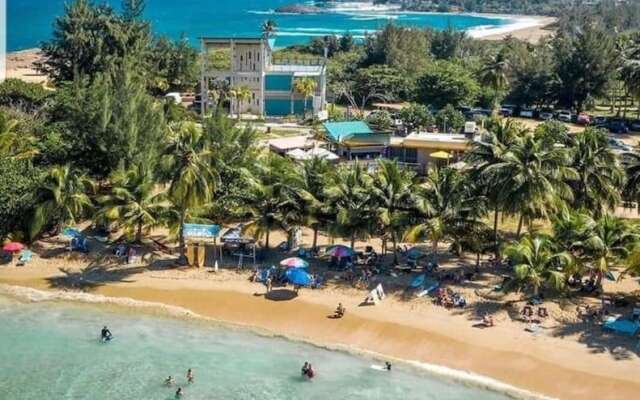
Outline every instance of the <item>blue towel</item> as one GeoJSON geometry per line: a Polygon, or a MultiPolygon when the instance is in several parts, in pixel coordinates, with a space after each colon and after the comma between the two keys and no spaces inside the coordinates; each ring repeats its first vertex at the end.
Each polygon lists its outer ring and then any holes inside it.
{"type": "Polygon", "coordinates": [[[426,274],[421,274],[417,276],[411,281],[411,282],[409,286],[414,289],[417,288],[421,287],[424,283],[426,278],[426,274]]]}

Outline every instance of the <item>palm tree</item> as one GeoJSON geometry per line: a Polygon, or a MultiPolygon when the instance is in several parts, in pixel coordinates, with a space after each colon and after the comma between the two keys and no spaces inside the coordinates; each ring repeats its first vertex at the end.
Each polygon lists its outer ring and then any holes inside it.
{"type": "Polygon", "coordinates": [[[492,109],[493,115],[497,115],[499,111],[501,99],[505,92],[509,84],[509,80],[508,75],[511,69],[511,64],[505,47],[495,55],[489,56],[480,72],[480,82],[485,85],[489,86],[494,90],[493,107],[492,109]]]}
{"type": "Polygon", "coordinates": [[[185,244],[183,226],[190,212],[210,202],[219,180],[218,173],[212,166],[213,153],[210,148],[210,139],[204,134],[202,129],[193,123],[183,123],[171,138],[165,148],[161,161],[161,168],[169,184],[168,195],[172,206],[172,210],[175,215],[174,222],[176,226],[179,238],[179,247],[181,259],[184,259],[185,251],[185,244]]]}
{"type": "Polygon", "coordinates": [[[403,231],[409,222],[410,212],[413,206],[413,201],[412,197],[414,178],[415,174],[412,171],[399,167],[396,161],[384,160],[378,164],[378,168],[376,172],[373,176],[373,193],[375,197],[375,202],[378,206],[377,214],[379,223],[382,229],[386,234],[390,234],[393,246],[394,258],[394,264],[398,264],[397,247],[398,239],[402,237],[403,231]]]}
{"type": "Polygon", "coordinates": [[[268,251],[270,245],[270,234],[272,230],[281,229],[288,233],[303,220],[303,207],[295,196],[296,188],[300,187],[299,177],[295,172],[289,159],[274,154],[268,153],[259,160],[253,171],[244,170],[244,189],[236,195],[240,205],[236,211],[238,215],[250,221],[245,226],[246,231],[252,233],[257,237],[265,236],[265,247],[268,251]]]}
{"type": "MultiPolygon", "coordinates": [[[[629,93],[632,94],[640,103],[640,33],[637,32],[630,35],[630,37],[622,44],[620,52],[621,64],[619,70],[620,75],[626,86],[629,93]]],[[[640,119],[640,107],[638,107],[638,116],[640,119]]]]}
{"type": "Polygon", "coordinates": [[[377,208],[372,191],[372,178],[360,163],[356,163],[340,166],[325,192],[336,215],[336,223],[333,228],[335,232],[350,238],[351,247],[354,248],[356,239],[361,238],[367,238],[371,233],[375,224],[374,214],[377,208]]]}
{"type": "Polygon", "coordinates": [[[295,79],[293,85],[294,91],[298,93],[304,97],[304,107],[303,111],[305,118],[307,111],[307,101],[309,97],[313,96],[316,90],[317,86],[317,82],[315,79],[308,77],[300,78],[295,79]]]}
{"type": "Polygon", "coordinates": [[[318,231],[324,226],[326,226],[331,216],[331,212],[326,205],[327,201],[325,190],[326,183],[329,181],[332,170],[332,165],[326,160],[318,157],[314,157],[303,162],[300,172],[301,176],[300,180],[301,184],[297,194],[305,200],[304,211],[306,219],[306,225],[310,227],[313,231],[313,238],[312,247],[314,250],[317,246],[318,231]]]}
{"type": "Polygon", "coordinates": [[[32,158],[39,153],[35,145],[36,140],[33,135],[26,135],[18,131],[19,120],[10,118],[8,114],[0,111],[0,156],[7,156],[16,159],[28,159],[32,158]]]}
{"type": "Polygon", "coordinates": [[[505,200],[502,194],[506,180],[504,176],[505,172],[501,167],[504,154],[519,140],[527,134],[526,127],[510,119],[504,120],[489,120],[487,132],[482,135],[480,141],[474,141],[470,150],[466,156],[466,160],[473,168],[474,178],[486,188],[485,194],[494,213],[493,229],[496,253],[498,250],[498,231],[499,213],[505,200]]]}
{"type": "Polygon", "coordinates": [[[155,178],[149,168],[140,164],[127,169],[121,168],[113,172],[109,180],[111,185],[109,193],[99,197],[97,201],[102,207],[94,217],[98,220],[104,220],[108,222],[114,222],[119,228],[123,228],[128,237],[133,237],[139,244],[142,240],[142,234],[150,229],[161,225],[163,215],[166,211],[168,205],[165,192],[158,189],[155,178]]]}
{"type": "Polygon", "coordinates": [[[637,202],[636,203],[637,210],[640,215],[640,155],[634,152],[629,152],[624,155],[623,162],[626,174],[626,179],[623,193],[626,200],[637,202]]]}
{"type": "Polygon", "coordinates": [[[588,128],[582,132],[575,135],[572,148],[573,158],[572,166],[578,174],[578,179],[572,182],[575,198],[574,207],[592,210],[598,215],[613,209],[620,201],[620,191],[623,187],[624,173],[618,157],[610,147],[608,143],[608,135],[602,130],[588,128]]]}
{"type": "Polygon", "coordinates": [[[261,27],[263,35],[266,39],[268,39],[276,32],[277,28],[277,23],[273,20],[269,19],[264,22],[261,27]]]}
{"type": "Polygon", "coordinates": [[[520,214],[517,231],[517,237],[519,239],[524,222],[528,227],[535,218],[548,218],[551,212],[556,211],[564,206],[564,202],[573,200],[573,194],[567,182],[577,178],[576,172],[570,166],[570,156],[568,151],[563,147],[548,146],[532,134],[529,134],[513,146],[503,155],[501,163],[493,166],[497,169],[501,170],[500,175],[503,180],[501,185],[506,213],[520,214]]]}
{"type": "Polygon", "coordinates": [[[470,184],[460,172],[451,168],[438,169],[433,168],[428,171],[424,184],[418,186],[415,195],[415,214],[414,218],[416,222],[406,233],[405,240],[411,242],[419,242],[425,238],[431,241],[434,263],[438,263],[438,247],[440,242],[447,238],[458,237],[461,232],[468,232],[479,226],[478,217],[484,213],[484,199],[480,196],[476,196],[470,184]]]}
{"type": "Polygon", "coordinates": [[[252,93],[249,87],[245,85],[233,86],[229,91],[230,98],[235,98],[236,102],[236,108],[238,122],[240,120],[241,112],[241,106],[243,103],[251,98],[252,93]]]}
{"type": "Polygon", "coordinates": [[[56,233],[66,224],[75,224],[92,205],[89,194],[95,192],[95,182],[85,175],[73,169],[68,165],[63,166],[56,166],[47,171],[44,177],[40,191],[41,201],[35,210],[30,225],[29,233],[31,238],[35,238],[48,224],[55,223],[56,233]]]}
{"type": "Polygon", "coordinates": [[[540,289],[544,284],[556,290],[563,290],[566,280],[562,269],[573,263],[571,255],[565,252],[557,252],[556,247],[548,236],[533,236],[527,235],[518,241],[507,246],[504,251],[511,260],[515,263],[514,268],[515,279],[514,283],[521,287],[532,286],[534,296],[538,297],[540,289]]]}

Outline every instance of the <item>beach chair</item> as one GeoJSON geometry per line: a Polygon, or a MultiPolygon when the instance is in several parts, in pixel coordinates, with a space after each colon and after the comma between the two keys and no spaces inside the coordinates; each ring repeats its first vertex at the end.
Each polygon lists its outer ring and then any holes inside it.
{"type": "Polygon", "coordinates": [[[23,266],[27,264],[27,263],[31,261],[33,254],[30,250],[23,250],[20,254],[17,262],[17,266],[23,266]]]}

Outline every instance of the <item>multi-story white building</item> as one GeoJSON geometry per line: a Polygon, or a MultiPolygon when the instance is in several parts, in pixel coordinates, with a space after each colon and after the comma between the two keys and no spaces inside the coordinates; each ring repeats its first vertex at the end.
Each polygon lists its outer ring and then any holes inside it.
{"type": "Polygon", "coordinates": [[[278,117],[303,113],[306,101],[307,111],[313,111],[314,115],[325,109],[326,97],[326,58],[302,61],[280,60],[275,63],[272,56],[274,39],[258,38],[221,38],[203,37],[201,41],[202,62],[201,83],[201,112],[205,112],[212,102],[209,89],[215,80],[226,81],[231,88],[244,86],[250,90],[250,97],[242,102],[230,101],[230,110],[231,114],[252,114],[270,117],[278,117]],[[294,90],[295,79],[307,77],[317,80],[315,93],[306,99],[294,90]]]}

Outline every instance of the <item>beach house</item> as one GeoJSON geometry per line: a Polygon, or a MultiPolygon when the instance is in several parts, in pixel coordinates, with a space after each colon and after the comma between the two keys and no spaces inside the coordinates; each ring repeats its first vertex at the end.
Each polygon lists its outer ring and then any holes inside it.
{"type": "Polygon", "coordinates": [[[260,38],[230,38],[202,37],[201,43],[202,69],[201,74],[201,112],[205,112],[214,102],[215,88],[225,84],[236,97],[231,99],[229,105],[231,114],[252,114],[267,117],[281,117],[291,115],[301,115],[306,110],[316,116],[325,109],[326,97],[326,58],[322,57],[302,60],[273,59],[274,39],[260,38]],[[295,90],[295,80],[309,78],[316,81],[315,92],[307,97],[295,90]],[[237,88],[242,88],[243,95],[237,96],[237,88]]]}

